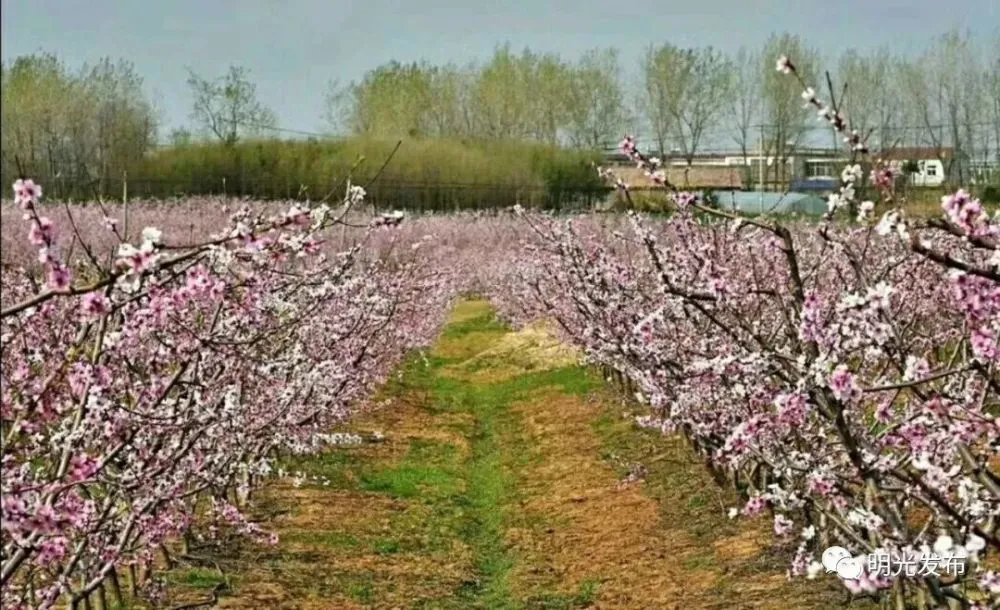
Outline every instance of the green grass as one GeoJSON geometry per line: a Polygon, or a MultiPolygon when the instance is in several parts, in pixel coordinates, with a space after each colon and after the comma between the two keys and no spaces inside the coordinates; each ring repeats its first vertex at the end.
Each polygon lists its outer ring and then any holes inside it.
{"type": "Polygon", "coordinates": [[[417,439],[412,442],[406,455],[400,464],[396,466],[365,471],[361,473],[360,488],[365,491],[387,493],[395,497],[410,498],[421,496],[427,501],[438,495],[448,495],[456,493],[459,488],[457,451],[454,445],[417,439]]]}
{"type": "Polygon", "coordinates": [[[200,589],[212,589],[216,586],[225,582],[225,577],[217,571],[199,568],[190,568],[175,575],[175,582],[189,587],[200,589]]]}
{"type": "Polygon", "coordinates": [[[471,407],[475,420],[467,497],[471,511],[464,532],[467,543],[475,550],[475,562],[479,580],[475,596],[485,607],[499,609],[515,607],[508,578],[516,560],[506,549],[503,540],[505,515],[510,496],[510,476],[504,468],[499,435],[511,433],[512,419],[508,412],[510,404],[503,396],[486,392],[471,392],[475,399],[460,401],[471,407]]]}
{"type": "MultiPolygon", "coordinates": [[[[511,589],[510,575],[518,559],[506,546],[505,533],[510,524],[515,485],[515,468],[532,456],[523,439],[518,416],[511,412],[511,403],[539,388],[550,386],[574,393],[588,391],[596,381],[578,369],[563,369],[529,375],[496,384],[480,384],[441,374],[442,369],[469,356],[449,357],[432,352],[410,356],[403,366],[404,376],[387,384],[386,393],[425,392],[430,396],[420,407],[434,416],[456,417],[447,426],[469,441],[466,453],[453,444],[420,438],[410,439],[404,455],[391,461],[366,461],[356,448],[342,447],[302,461],[288,460],[286,468],[329,479],[333,489],[349,489],[389,496],[407,503],[405,509],[392,514],[388,527],[392,534],[369,537],[332,533],[317,542],[330,546],[370,549],[371,553],[382,557],[405,553],[447,553],[451,540],[458,537],[473,553],[474,576],[444,598],[414,607],[451,608],[517,609],[526,607],[511,589]]],[[[468,306],[460,320],[445,329],[442,339],[454,342],[457,350],[472,352],[487,348],[508,332],[490,310],[468,306]]],[[[379,587],[369,577],[353,573],[339,580],[343,594],[364,605],[376,602],[379,587]]],[[[546,607],[578,607],[564,604],[546,607]]]]}
{"type": "Polygon", "coordinates": [[[497,319],[492,311],[489,311],[470,317],[446,327],[441,336],[447,339],[456,339],[468,336],[473,333],[502,333],[508,331],[508,327],[497,319]]]}
{"type": "Polygon", "coordinates": [[[324,532],[300,531],[302,532],[286,533],[282,534],[282,540],[287,542],[304,543],[314,544],[330,548],[345,549],[356,549],[362,547],[362,542],[357,536],[344,532],[324,532]]]}
{"type": "MultiPolygon", "coordinates": [[[[519,600],[512,589],[511,572],[519,560],[505,542],[505,531],[514,523],[526,525],[513,509],[517,500],[515,480],[517,469],[537,457],[525,440],[519,417],[511,412],[511,405],[537,391],[550,388],[563,394],[578,395],[589,393],[601,385],[601,379],[582,368],[575,366],[530,373],[496,383],[475,383],[452,377],[434,374],[437,368],[463,359],[436,359],[432,356],[431,378],[424,378],[433,397],[432,408],[437,412],[447,412],[471,416],[471,428],[466,431],[470,445],[464,501],[468,504],[460,534],[475,554],[476,579],[455,592],[462,606],[502,610],[520,608],[584,608],[595,596],[597,582],[583,583],[579,592],[570,596],[551,595],[531,600],[519,600]]],[[[508,331],[489,310],[479,311],[470,305],[460,320],[446,328],[443,334],[445,340],[466,342],[475,346],[475,350],[487,349],[508,331]]]]}
{"type": "MultiPolygon", "coordinates": [[[[509,443],[518,439],[517,420],[509,411],[512,394],[499,386],[479,386],[454,378],[434,375],[429,381],[434,411],[438,413],[454,413],[472,417],[466,433],[471,447],[465,466],[466,486],[461,502],[464,509],[459,526],[459,535],[474,552],[475,579],[466,583],[455,592],[457,607],[471,607],[504,609],[518,607],[510,590],[509,574],[516,561],[504,544],[505,524],[512,486],[511,475],[505,461],[504,451],[510,451],[509,443]]],[[[445,330],[445,337],[467,337],[478,340],[481,333],[499,334],[502,328],[491,315],[479,315],[465,320],[445,330]]]]}
{"type": "Polygon", "coordinates": [[[395,554],[402,551],[402,545],[398,540],[392,539],[377,539],[372,545],[372,549],[376,554],[383,555],[395,554]]]}
{"type": "Polygon", "coordinates": [[[593,373],[579,366],[568,366],[524,375],[517,378],[511,382],[512,388],[517,394],[517,398],[521,398],[526,394],[539,389],[554,386],[563,395],[586,395],[601,387],[602,381],[593,373]]]}
{"type": "MultiPolygon", "coordinates": [[[[717,518],[721,509],[713,495],[726,493],[712,481],[700,459],[684,447],[676,437],[665,437],[655,430],[637,430],[632,421],[621,417],[620,407],[608,407],[603,414],[592,422],[591,427],[601,441],[603,457],[613,465],[620,476],[627,474],[629,464],[642,463],[647,469],[644,486],[646,493],[658,501],[664,521],[686,531],[696,539],[711,539],[719,536],[737,534],[739,527],[738,521],[717,518]]],[[[605,404],[614,405],[616,401],[609,399],[605,404]]],[[[729,498],[729,503],[735,503],[735,498],[729,498]]]]}
{"type": "Polygon", "coordinates": [[[696,493],[690,497],[687,503],[688,508],[693,509],[699,509],[704,507],[708,504],[708,500],[701,494],[696,493]]]}
{"type": "Polygon", "coordinates": [[[376,595],[373,575],[369,573],[363,575],[354,577],[343,583],[344,591],[349,598],[360,603],[369,604],[376,602],[376,595]]]}
{"type": "Polygon", "coordinates": [[[548,594],[531,598],[526,603],[526,609],[531,610],[573,610],[591,607],[595,601],[597,592],[600,586],[599,580],[591,579],[582,581],[576,593],[569,595],[548,594]]]}
{"type": "MultiPolygon", "coordinates": [[[[517,500],[515,478],[517,469],[536,457],[524,438],[519,417],[510,411],[514,403],[543,388],[552,388],[567,394],[584,394],[599,386],[600,380],[578,366],[528,374],[496,383],[475,383],[437,374],[435,370],[458,359],[433,361],[429,377],[422,378],[432,395],[431,407],[435,413],[452,413],[471,417],[471,423],[465,431],[470,443],[470,454],[466,464],[466,487],[462,498],[465,508],[459,534],[474,553],[475,579],[464,584],[456,593],[455,601],[463,608],[470,607],[502,610],[520,608],[568,608],[583,607],[596,591],[596,583],[585,583],[577,594],[569,597],[551,596],[541,605],[530,600],[520,601],[512,589],[511,572],[519,560],[505,542],[505,531],[519,518],[513,509],[517,500]]],[[[467,315],[444,331],[445,340],[462,340],[474,344],[477,349],[486,349],[508,331],[489,311],[478,313],[470,307],[467,315]]]]}

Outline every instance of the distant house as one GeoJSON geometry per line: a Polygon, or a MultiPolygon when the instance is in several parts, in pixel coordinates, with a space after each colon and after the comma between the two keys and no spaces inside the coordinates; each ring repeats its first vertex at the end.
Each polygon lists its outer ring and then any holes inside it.
{"type": "Polygon", "coordinates": [[[909,166],[916,171],[910,171],[910,183],[914,186],[934,187],[943,184],[946,179],[946,168],[954,156],[954,149],[950,147],[937,148],[931,147],[902,147],[888,150],[877,156],[886,161],[896,161],[909,166]]]}
{"type": "Polygon", "coordinates": [[[762,170],[766,182],[763,186],[769,190],[792,190],[819,193],[829,192],[838,188],[842,170],[848,161],[838,150],[800,148],[783,159],[777,159],[773,156],[762,156],[753,152],[747,156],[726,156],[727,164],[734,166],[746,166],[749,184],[745,186],[750,189],[757,188],[761,180],[762,170]]]}
{"type": "Polygon", "coordinates": [[[802,155],[801,162],[796,173],[798,178],[792,180],[789,186],[790,190],[818,194],[827,194],[838,190],[841,185],[841,177],[844,167],[848,164],[849,159],[840,155],[838,151],[808,151],[802,155]]]}
{"type": "MultiPolygon", "coordinates": [[[[782,167],[774,168],[774,159],[770,157],[763,159],[758,155],[743,156],[731,153],[708,153],[695,156],[689,166],[685,159],[675,156],[669,158],[664,168],[668,181],[678,187],[696,190],[750,190],[757,187],[760,177],[761,165],[766,166],[765,176],[769,184],[788,184],[802,162],[792,157],[785,159],[782,167]]],[[[613,153],[604,155],[604,165],[617,166],[615,173],[631,186],[637,188],[651,188],[656,184],[640,170],[636,168],[624,154],[613,153]]],[[[661,158],[655,151],[650,157],[661,158]]]]}
{"type": "MultiPolygon", "coordinates": [[[[744,168],[729,162],[730,157],[720,154],[703,154],[694,158],[689,166],[685,160],[676,156],[669,158],[664,168],[667,179],[670,183],[679,187],[695,190],[739,190],[744,188],[744,168]]],[[[606,165],[617,166],[613,172],[633,188],[654,188],[656,184],[643,170],[637,169],[627,156],[619,153],[605,154],[603,161],[606,165]]],[[[663,158],[659,153],[653,152],[649,157],[663,158]]]]}
{"type": "MultiPolygon", "coordinates": [[[[712,153],[697,155],[689,167],[685,160],[674,155],[669,160],[666,168],[668,180],[678,187],[694,189],[731,190],[755,190],[762,187],[766,190],[779,191],[788,190],[825,195],[840,188],[841,174],[849,159],[842,150],[818,148],[814,149],[800,147],[783,159],[752,153],[746,155],[730,153],[712,153]]],[[[909,178],[912,185],[932,187],[944,184],[946,169],[954,155],[953,148],[910,147],[893,149],[880,154],[883,160],[900,162],[912,168],[909,178]]],[[[651,187],[655,184],[639,170],[635,169],[625,154],[611,153],[604,156],[604,164],[624,166],[618,173],[627,183],[638,188],[651,187]]],[[[649,156],[663,158],[655,152],[649,156]]]]}
{"type": "MultiPolygon", "coordinates": [[[[688,188],[694,190],[710,189],[739,190],[743,188],[743,173],[739,167],[726,166],[722,165],[716,166],[693,165],[689,168],[672,164],[666,168],[666,179],[672,184],[680,188],[688,188]]],[[[633,167],[622,167],[615,170],[615,174],[633,188],[652,188],[657,185],[650,177],[646,176],[644,171],[633,167]]]]}

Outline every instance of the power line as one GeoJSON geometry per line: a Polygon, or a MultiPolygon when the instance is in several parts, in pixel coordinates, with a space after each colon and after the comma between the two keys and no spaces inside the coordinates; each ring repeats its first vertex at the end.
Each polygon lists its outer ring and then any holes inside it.
{"type": "MultiPolygon", "coordinates": [[[[236,123],[237,127],[242,126],[250,127],[256,129],[264,130],[282,133],[290,133],[326,139],[331,139],[337,137],[333,134],[304,130],[280,127],[264,123],[248,121],[232,121],[231,119],[221,118],[220,121],[224,123],[236,123]]],[[[171,146],[167,143],[165,144],[159,144],[160,147],[171,146]]]]}
{"type": "MultiPolygon", "coordinates": [[[[309,136],[318,137],[329,138],[333,137],[333,134],[288,128],[284,128],[266,124],[246,121],[236,121],[237,126],[242,125],[264,130],[287,133],[292,133],[309,136]]],[[[224,122],[234,122],[227,119],[223,119],[224,122]]]]}

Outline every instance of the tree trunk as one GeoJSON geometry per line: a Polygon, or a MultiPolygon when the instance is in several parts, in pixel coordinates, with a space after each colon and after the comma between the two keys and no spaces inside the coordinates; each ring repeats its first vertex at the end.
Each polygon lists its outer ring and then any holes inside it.
{"type": "Polygon", "coordinates": [[[112,568],[109,573],[108,578],[108,582],[111,588],[112,596],[117,607],[124,607],[124,602],[117,572],[115,568],[112,568]]]}

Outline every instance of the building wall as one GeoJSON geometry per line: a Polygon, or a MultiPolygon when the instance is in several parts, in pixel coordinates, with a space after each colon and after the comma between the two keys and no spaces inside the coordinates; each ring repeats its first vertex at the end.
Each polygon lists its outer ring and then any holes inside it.
{"type": "MultiPolygon", "coordinates": [[[[695,165],[690,168],[680,167],[670,165],[666,170],[668,182],[680,188],[699,189],[742,189],[744,172],[743,167],[733,166],[722,166],[718,165],[704,166],[695,165]]],[[[614,173],[631,187],[640,188],[651,188],[657,186],[643,171],[633,167],[621,167],[612,169],[614,173]]]]}
{"type": "MultiPolygon", "coordinates": [[[[819,151],[807,151],[801,154],[788,156],[782,168],[774,168],[776,160],[772,157],[762,157],[758,155],[740,156],[728,154],[708,155],[695,159],[693,166],[686,171],[685,163],[682,159],[672,158],[668,161],[667,171],[670,182],[681,187],[692,188],[741,189],[754,190],[758,188],[761,165],[765,166],[766,179],[765,190],[773,190],[788,186],[792,181],[816,181],[840,180],[841,172],[847,161],[840,152],[828,156],[819,151]]],[[[921,170],[910,175],[910,183],[915,186],[926,187],[937,187],[945,183],[945,164],[935,158],[920,158],[929,156],[924,148],[904,151],[895,151],[894,158],[904,154],[912,154],[921,170]]],[[[653,186],[652,182],[644,176],[642,171],[628,165],[620,168],[619,172],[626,181],[639,187],[653,186]]]]}
{"type": "Polygon", "coordinates": [[[910,174],[911,184],[918,186],[934,187],[943,184],[945,180],[945,169],[943,164],[940,160],[934,159],[932,160],[923,160],[917,161],[919,171],[910,174]]]}

